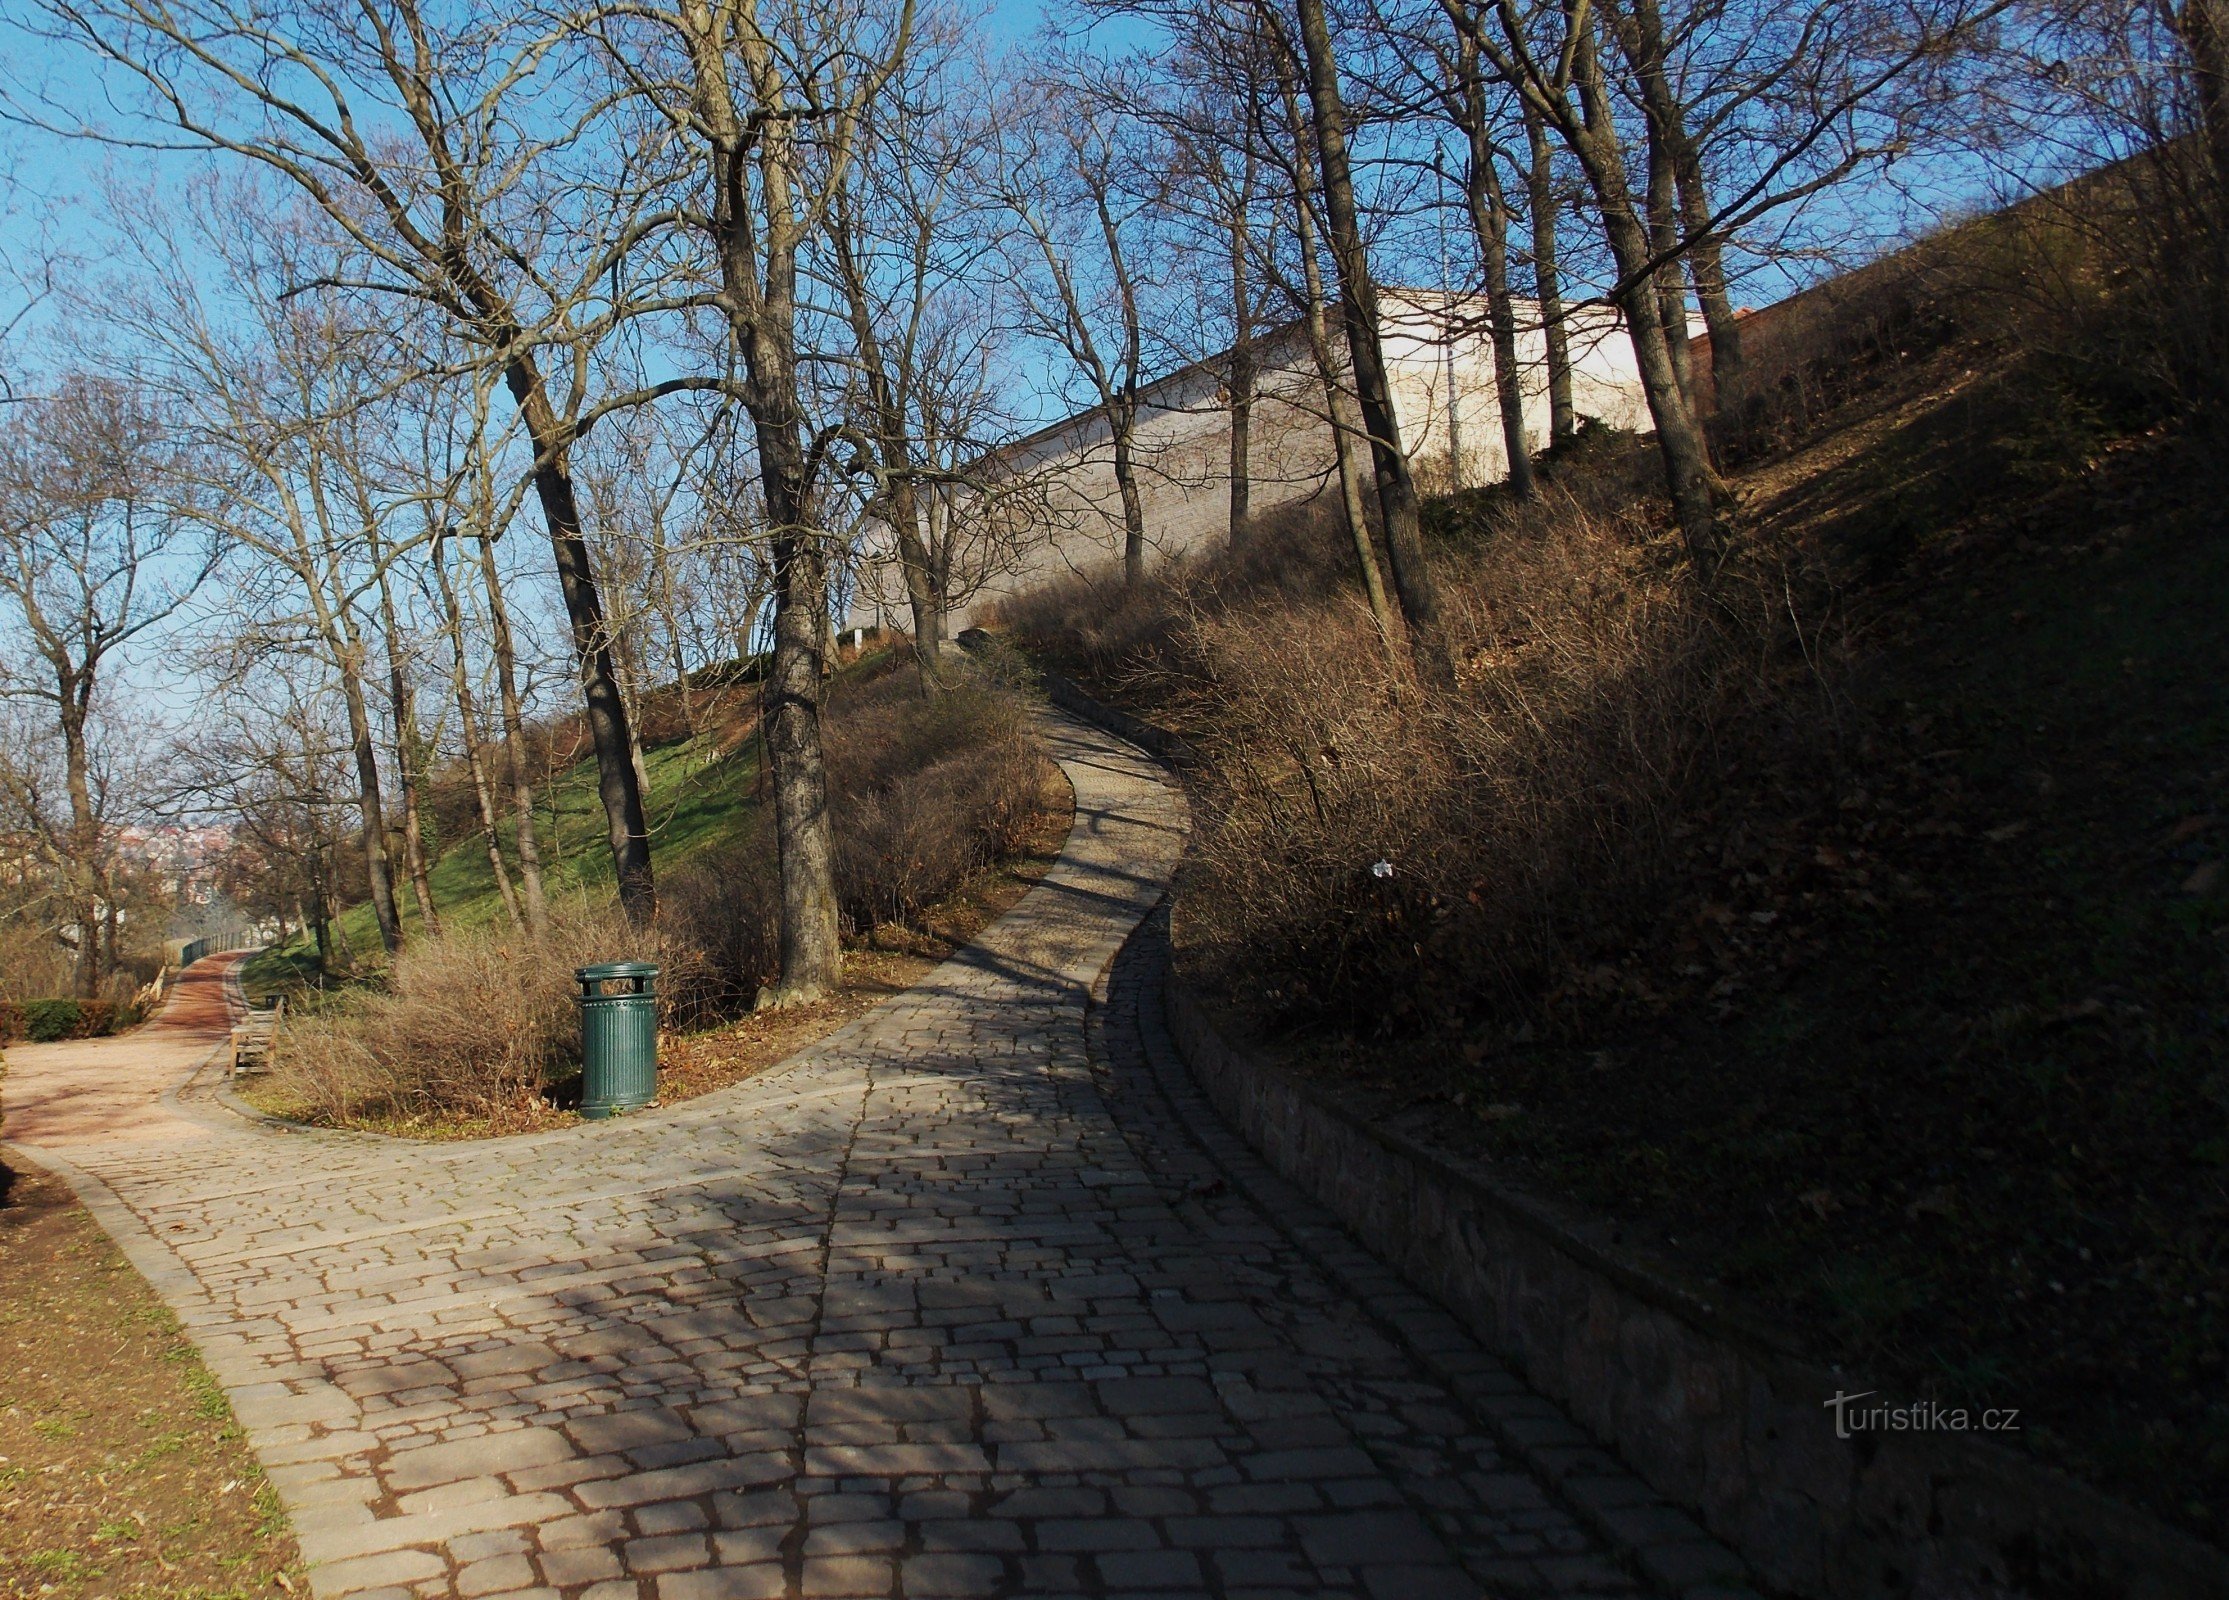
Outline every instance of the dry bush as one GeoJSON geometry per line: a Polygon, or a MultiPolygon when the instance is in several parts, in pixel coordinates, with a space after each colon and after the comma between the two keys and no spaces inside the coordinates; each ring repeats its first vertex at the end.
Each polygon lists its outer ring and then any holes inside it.
{"type": "MultiPolygon", "coordinates": [[[[1000,860],[1016,854],[1042,808],[1049,766],[1029,727],[1025,701],[993,683],[962,680],[937,697],[923,697],[910,671],[897,670],[894,656],[879,674],[843,683],[831,697],[824,732],[835,840],[839,908],[846,936],[860,937],[881,923],[906,922],[1000,860]]],[[[684,863],[661,881],[661,921],[670,936],[694,949],[700,958],[689,989],[669,991],[669,1008],[683,1025],[704,1025],[748,1010],[775,975],[778,958],[778,882],[770,817],[761,815],[747,834],[684,863]]]]}
{"type": "Polygon", "coordinates": [[[1228,985],[1289,1017],[1318,1017],[1367,1031],[1404,1030],[1457,1018],[1535,1019],[1543,993],[1593,949],[1630,931],[1666,858],[1667,840],[1729,721],[1766,715],[1795,685],[1776,668],[1774,605],[1768,584],[1729,573],[1708,593],[1640,517],[1615,518],[1566,502],[1442,565],[1443,597],[1461,667],[1458,694],[1429,700],[1379,648],[1366,609],[1350,601],[1307,614],[1252,606],[1196,615],[1190,624],[1211,674],[1200,690],[1215,703],[1210,824],[1199,837],[1186,913],[1201,953],[1228,985]]]}
{"type": "MultiPolygon", "coordinates": [[[[771,819],[761,812],[739,834],[661,874],[659,924],[648,936],[630,928],[614,907],[558,915],[541,942],[508,932],[464,932],[414,940],[396,959],[386,992],[361,994],[289,1025],[281,1057],[282,1093],[317,1119],[337,1123],[450,1114],[503,1122],[531,1114],[544,1089],[578,1060],[573,969],[626,955],[660,963],[661,1023],[676,1030],[707,1026],[750,1009],[778,961],[778,892],[771,819]]],[[[966,681],[935,698],[924,698],[910,673],[886,671],[837,687],[825,723],[841,909],[848,934],[913,917],[1019,847],[1042,808],[1049,765],[1030,733],[1025,703],[1008,689],[966,681]]]]}
{"type": "Polygon", "coordinates": [[[1883,374],[1956,344],[2011,353],[2021,361],[2024,450],[2045,460],[2077,464],[2099,443],[2180,416],[2219,410],[2229,388],[2229,294],[2224,291],[2223,205],[2204,147],[2194,140],[2165,140],[2149,150],[1982,216],[1956,222],[1888,256],[1744,317],[1744,371],[1726,394],[1702,398],[1720,466],[1734,469],[1810,440],[1845,403],[1880,386],[1883,374]]]}
{"type": "Polygon", "coordinates": [[[645,955],[665,969],[661,984],[688,993],[702,959],[690,946],[660,935],[645,936],[629,927],[615,908],[556,911],[541,940],[506,931],[473,930],[414,940],[397,956],[387,991],[362,993],[287,1023],[274,1075],[284,1097],[327,1123],[456,1113],[501,1121],[536,1103],[544,1085],[577,1062],[579,1029],[573,973],[581,965],[645,955]]]}
{"type": "Polygon", "coordinates": [[[660,980],[666,1014],[677,1028],[705,1028],[749,1010],[777,967],[779,898],[771,834],[765,827],[755,825],[743,838],[726,842],[696,855],[662,877],[659,884],[659,919],[664,936],[694,953],[693,980],[680,986],[660,980]]]}
{"type": "Polygon", "coordinates": [[[1317,514],[1294,519],[1251,550],[1172,567],[1137,591],[1079,580],[1008,603],[1000,616],[1027,649],[1091,671],[1110,694],[1179,726],[1208,756],[1183,904],[1187,943],[1226,992],[1247,998],[1272,1019],[1380,1032],[1499,1017],[1513,1029],[1544,1021],[1544,999],[1596,950],[1629,941],[1698,783],[1714,771],[1730,724],[1786,745],[1821,706],[1816,650],[1790,649],[1799,582],[1753,550],[1705,584],[1681,559],[1652,494],[1656,468],[1648,442],[1592,429],[1550,465],[1546,500],[1527,507],[1490,488],[1434,503],[1427,521],[1461,683],[1451,698],[1422,693],[1403,654],[1389,658],[1354,582],[1343,528],[1317,514]]]}
{"type": "Polygon", "coordinates": [[[932,699],[922,699],[910,676],[892,673],[844,707],[832,723],[828,752],[835,821],[839,902],[849,933],[864,933],[880,923],[908,921],[975,875],[1020,849],[1042,807],[1048,765],[1029,728],[1022,700],[1010,693],[974,683],[961,683],[932,699]]]}
{"type": "Polygon", "coordinates": [[[1300,608],[1328,602],[1351,588],[1354,557],[1342,510],[1328,494],[1256,514],[1249,539],[1237,550],[1217,549],[1156,567],[1135,587],[1125,584],[1118,569],[1069,576],[1021,595],[999,599],[994,624],[1022,643],[1031,655],[1104,688],[1119,690],[1127,702],[1151,706],[1196,676],[1202,664],[1193,655],[1196,640],[1180,621],[1186,615],[1243,601],[1300,608]]]}

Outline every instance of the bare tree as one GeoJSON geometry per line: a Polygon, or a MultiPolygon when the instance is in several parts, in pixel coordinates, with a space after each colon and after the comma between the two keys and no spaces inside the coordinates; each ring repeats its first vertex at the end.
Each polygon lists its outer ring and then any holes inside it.
{"type": "MultiPolygon", "coordinates": [[[[137,109],[179,149],[226,152],[281,177],[330,221],[356,252],[337,284],[356,292],[398,296],[432,311],[503,379],[532,448],[531,466],[578,659],[581,691],[621,902],[637,922],[653,914],[655,893],[643,803],[570,466],[570,450],[601,415],[712,381],[685,376],[593,397],[596,348],[638,314],[672,305],[656,286],[628,282],[621,269],[648,259],[637,247],[673,215],[649,207],[649,186],[628,163],[626,145],[592,137],[602,105],[593,95],[571,95],[551,59],[579,19],[432,13],[417,0],[294,0],[275,8],[216,0],[36,0],[39,35],[98,63],[115,97],[138,87],[137,109]],[[571,160],[603,164],[569,171],[571,160]]],[[[51,103],[20,104],[21,113],[78,136],[161,144],[158,134],[120,134],[51,103]]]]}
{"type": "Polygon", "coordinates": [[[869,105],[862,121],[860,156],[836,190],[825,219],[825,270],[849,326],[853,426],[868,440],[873,493],[865,514],[889,533],[911,618],[916,671],[926,693],[943,687],[942,639],[955,570],[947,491],[959,465],[951,446],[967,449],[981,394],[976,380],[990,335],[979,309],[989,295],[970,269],[999,243],[1000,213],[975,184],[989,138],[988,113],[971,105],[958,75],[992,71],[979,57],[967,52],[953,16],[925,18],[908,59],[888,92],[869,105]]]}
{"type": "Polygon", "coordinates": [[[1349,152],[1347,111],[1323,0],[1295,0],[1332,256],[1338,274],[1343,322],[1358,406],[1371,448],[1384,537],[1412,657],[1421,680],[1436,688],[1453,687],[1454,669],[1438,608],[1436,587],[1423,552],[1418,494],[1400,434],[1381,342],[1377,291],[1362,231],[1349,152]]]}
{"type": "Polygon", "coordinates": [[[773,650],[764,723],[773,787],[781,894],[781,969],[768,1004],[809,1002],[838,981],[841,956],[821,723],[825,652],[830,630],[830,539],[814,515],[836,436],[809,430],[798,337],[800,255],[816,237],[852,166],[864,116],[907,57],[914,25],[913,0],[887,14],[855,4],[761,4],[759,0],[728,0],[718,5],[626,5],[596,13],[615,73],[663,125],[705,206],[683,208],[673,220],[698,242],[728,349],[740,357],[741,375],[720,385],[737,396],[752,425],[774,585],[773,650]]]}
{"type": "Polygon", "coordinates": [[[1124,580],[1134,586],[1144,578],[1147,543],[1137,437],[1147,358],[1142,237],[1160,200],[1160,173],[1165,163],[1144,126],[1120,113],[1122,101],[1136,96],[1092,87],[1114,71],[1110,63],[1055,59],[1036,82],[1024,88],[1011,116],[1001,123],[996,183],[1026,242],[1018,246],[1013,280],[1025,333],[1059,352],[1105,424],[1120,509],[1124,580]]]}
{"type": "Polygon", "coordinates": [[[92,997],[114,965],[115,807],[125,798],[107,781],[109,764],[95,744],[112,671],[134,644],[166,624],[215,568],[219,548],[201,535],[174,483],[182,452],[172,420],[121,382],[70,375],[50,398],[22,403],[0,436],[0,639],[0,697],[30,709],[37,742],[0,746],[0,787],[33,849],[56,877],[75,928],[75,991],[92,997]],[[51,765],[36,754],[51,748],[51,765]]]}

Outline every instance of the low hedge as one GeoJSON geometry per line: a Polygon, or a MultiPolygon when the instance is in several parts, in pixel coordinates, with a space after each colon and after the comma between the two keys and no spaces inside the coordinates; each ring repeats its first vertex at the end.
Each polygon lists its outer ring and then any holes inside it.
{"type": "Polygon", "coordinates": [[[15,1001],[0,1001],[0,1043],[24,1041],[41,1043],[109,1036],[135,1019],[130,1008],[109,1000],[58,997],[15,1001]]]}

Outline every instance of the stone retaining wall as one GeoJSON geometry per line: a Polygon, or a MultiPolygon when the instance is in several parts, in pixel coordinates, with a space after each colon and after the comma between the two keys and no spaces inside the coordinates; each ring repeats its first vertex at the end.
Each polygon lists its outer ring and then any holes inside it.
{"type": "Polygon", "coordinates": [[[1372,1249],[1469,1323],[1473,1333],[1670,1499],[1694,1512],[1772,1587],[1819,1600],[2017,1596],[2048,1600],[2218,1600],[2229,1597],[2229,1556],[2008,1450],[1953,1433],[1862,1433],[1838,1439],[1827,1397],[1868,1386],[1794,1358],[1697,1297],[1610,1250],[1602,1228],[1501,1188],[1486,1173],[1370,1123],[1331,1094],[1227,1044],[1174,976],[1168,986],[1170,1031],[1210,1100],[1277,1171],[1327,1205],[1372,1249]]]}

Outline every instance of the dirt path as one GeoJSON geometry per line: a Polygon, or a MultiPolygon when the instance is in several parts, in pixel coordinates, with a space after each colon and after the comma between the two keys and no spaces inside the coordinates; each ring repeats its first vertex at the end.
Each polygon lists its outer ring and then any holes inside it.
{"type": "Polygon", "coordinates": [[[230,1033],[225,977],[249,952],[237,951],[204,958],[181,974],[159,1014],[140,1028],[113,1038],[42,1044],[14,1044],[6,1049],[6,1079],[0,1082],[0,1104],[6,1138],[27,1146],[64,1150],[79,1144],[127,1138],[156,1141],[194,1136],[195,1125],[178,1117],[166,1099],[230,1033]]]}
{"type": "Polygon", "coordinates": [[[1367,1595],[1386,1600],[1638,1594],[1644,1569],[1716,1597],[1739,1568],[1469,1341],[1449,1318],[1370,1263],[1308,1202],[1264,1178],[1176,1081],[1138,963],[1187,830],[1183,797],[1130,746],[1056,716],[1047,736],[1076,793],[1076,821],[1060,860],[1011,913],[915,987],[760,1077],[665,1110],[527,1137],[443,1146],[250,1124],[196,1096],[156,1093],[189,1053],[134,1065],[111,1118],[48,1116],[29,1131],[194,1333],[285,1499],[318,1595],[559,1597],[580,1600],[1178,1594],[1367,1595]],[[1565,1446],[1565,1468],[1633,1534],[1604,1537],[1501,1449],[1495,1429],[1565,1446]]]}

